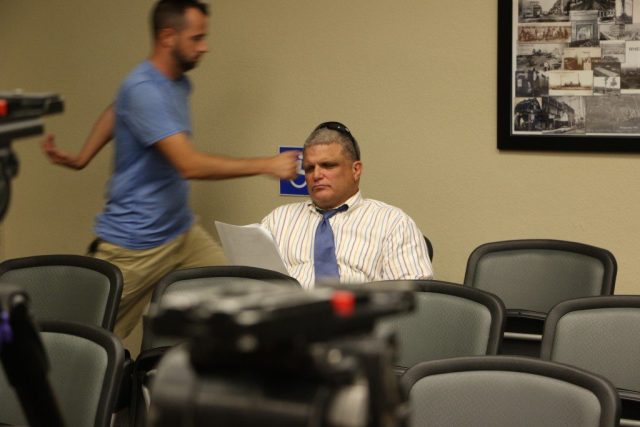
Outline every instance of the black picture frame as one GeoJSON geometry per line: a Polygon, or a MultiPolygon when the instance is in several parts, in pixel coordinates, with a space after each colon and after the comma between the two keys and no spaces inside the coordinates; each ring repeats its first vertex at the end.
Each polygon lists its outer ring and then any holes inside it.
{"type": "MultiPolygon", "coordinates": [[[[599,96],[592,94],[587,96],[601,98],[588,100],[584,97],[578,101],[584,105],[588,102],[589,110],[584,106],[582,118],[574,121],[584,126],[583,131],[561,131],[570,127],[553,129],[554,123],[563,123],[558,115],[551,119],[552,114],[548,113],[551,104],[561,102],[557,99],[579,98],[573,95],[568,98],[561,96],[541,95],[535,94],[528,97],[534,101],[528,101],[526,96],[516,96],[516,82],[525,78],[518,69],[521,65],[517,61],[518,44],[526,44],[518,40],[520,30],[529,23],[520,16],[523,5],[540,4],[526,0],[498,0],[498,39],[497,146],[500,150],[597,152],[640,152],[640,88],[637,94],[624,93],[599,96]],[[587,129],[601,130],[610,125],[604,118],[613,117],[613,111],[629,112],[634,115],[632,127],[620,125],[621,132],[586,132],[587,129]],[[534,119],[530,119],[523,125],[522,110],[527,110],[527,102],[534,105],[527,111],[540,111],[539,115],[529,114],[529,118],[533,115],[534,119]],[[597,105],[613,105],[622,102],[626,104],[620,110],[603,108],[598,110],[597,105]],[[636,103],[636,97],[638,102],[637,117],[635,111],[628,106],[630,102],[636,103]],[[607,98],[607,96],[618,96],[622,98],[607,98]],[[591,123],[587,120],[596,117],[591,123]],[[523,130],[524,125],[529,127],[523,130]]],[[[582,35],[591,33],[580,25],[573,25],[573,34],[578,28],[582,35]]],[[[545,60],[544,65],[548,85],[549,76],[557,78],[558,74],[552,76],[545,60]]],[[[605,22],[598,18],[597,37],[599,46],[601,35],[599,26],[605,22]]],[[[567,48],[580,40],[574,41],[574,33],[570,42],[565,43],[567,48]]],[[[559,3],[573,4],[580,0],[563,0],[559,3]]],[[[617,24],[620,16],[606,18],[617,24]]],[[[565,59],[562,55],[560,67],[564,71],[565,59]]],[[[532,49],[532,58],[536,56],[535,45],[532,49]]],[[[569,25],[576,24],[567,18],[569,25]]],[[[574,10],[572,17],[579,16],[574,10]]],[[[591,82],[592,92],[596,86],[591,82]]],[[[527,15],[532,13],[527,9],[527,15]]],[[[546,25],[537,23],[533,25],[546,25]]]]}

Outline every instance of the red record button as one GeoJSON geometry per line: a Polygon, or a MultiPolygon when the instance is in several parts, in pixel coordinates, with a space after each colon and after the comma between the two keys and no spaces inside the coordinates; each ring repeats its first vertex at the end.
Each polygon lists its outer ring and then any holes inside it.
{"type": "Polygon", "coordinates": [[[3,117],[8,115],[8,103],[6,99],[0,99],[0,117],[3,117]]]}
{"type": "Polygon", "coordinates": [[[355,296],[352,292],[344,291],[335,291],[332,296],[332,304],[334,311],[338,316],[347,317],[352,315],[354,311],[355,307],[355,296]]]}

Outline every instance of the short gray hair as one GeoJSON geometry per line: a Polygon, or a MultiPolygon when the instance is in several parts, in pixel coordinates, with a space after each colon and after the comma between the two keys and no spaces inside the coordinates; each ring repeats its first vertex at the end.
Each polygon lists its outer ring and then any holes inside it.
{"type": "Polygon", "coordinates": [[[342,146],[343,150],[351,160],[355,161],[359,160],[359,155],[356,151],[354,144],[348,137],[337,131],[326,128],[321,128],[313,131],[306,140],[304,144],[303,150],[306,150],[308,146],[321,145],[326,145],[332,143],[336,143],[342,146]]]}

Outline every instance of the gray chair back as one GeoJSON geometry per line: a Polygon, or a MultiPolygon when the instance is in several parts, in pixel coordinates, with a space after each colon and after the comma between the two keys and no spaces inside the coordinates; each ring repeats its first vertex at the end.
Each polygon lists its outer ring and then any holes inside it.
{"type": "MultiPolygon", "coordinates": [[[[66,427],[109,427],[123,373],[124,350],[119,340],[110,332],[98,327],[69,322],[48,321],[40,323],[41,337],[49,362],[49,382],[56,398],[66,427]]],[[[0,369],[0,423],[16,425],[26,425],[26,419],[14,391],[9,385],[2,369],[0,369]]]]}
{"type": "Polygon", "coordinates": [[[490,292],[498,296],[504,303],[507,309],[507,320],[501,353],[539,356],[541,337],[547,312],[556,304],[562,301],[587,296],[613,294],[617,269],[617,263],[612,253],[605,249],[574,242],[543,239],[527,239],[488,243],[480,246],[473,251],[468,260],[464,281],[465,285],[490,292]]]}
{"type": "MultiPolygon", "coordinates": [[[[151,304],[157,306],[166,296],[187,291],[199,290],[215,287],[232,282],[240,285],[248,283],[263,283],[278,284],[301,289],[299,282],[291,277],[275,271],[261,268],[244,266],[211,266],[178,270],[168,274],[158,282],[152,295],[151,304]]],[[[167,350],[183,341],[181,338],[156,335],[151,328],[151,321],[148,316],[143,316],[143,329],[142,348],[133,368],[132,377],[133,381],[131,406],[130,406],[132,425],[146,425],[147,412],[150,405],[149,386],[155,374],[156,366],[167,350]]]]}
{"type": "Polygon", "coordinates": [[[401,284],[410,283],[416,290],[416,308],[412,313],[384,318],[379,321],[379,327],[392,327],[396,332],[399,345],[399,357],[397,363],[400,371],[421,362],[452,357],[497,354],[504,327],[505,309],[500,299],[489,293],[447,282],[430,280],[418,281],[387,281],[391,286],[395,283],[401,284]]]}
{"type": "Polygon", "coordinates": [[[542,343],[541,358],[571,365],[597,373],[609,379],[622,393],[622,417],[626,420],[632,418],[636,420],[636,426],[640,424],[640,295],[616,295],[575,299],[558,304],[550,312],[547,318],[542,343]]]}
{"type": "Polygon", "coordinates": [[[476,248],[469,257],[464,281],[465,285],[493,293],[501,298],[507,308],[546,313],[557,303],[565,300],[587,296],[606,295],[613,294],[617,267],[616,261],[612,253],[605,249],[574,242],[555,240],[533,239],[535,240],[517,240],[487,243],[476,248]]]}
{"type": "MultiPolygon", "coordinates": [[[[182,292],[189,290],[203,289],[229,283],[231,281],[239,284],[251,282],[264,282],[275,283],[300,288],[299,282],[291,277],[275,271],[261,268],[244,266],[211,266],[178,270],[170,273],[160,280],[154,290],[151,300],[151,304],[158,304],[166,295],[182,292]]],[[[145,315],[143,326],[142,351],[154,348],[176,345],[177,341],[171,338],[157,336],[151,329],[149,320],[145,315]]]]}
{"type": "Polygon", "coordinates": [[[75,322],[98,326],[111,330],[114,326],[123,286],[122,274],[116,266],[106,261],[87,256],[73,255],[44,255],[6,260],[0,264],[0,283],[8,283],[18,286],[27,292],[30,298],[30,307],[32,315],[37,321],[48,320],[55,320],[75,322]]]}
{"type": "Polygon", "coordinates": [[[411,425],[415,427],[427,426],[432,427],[489,427],[504,426],[535,427],[612,427],[617,425],[619,418],[619,400],[613,385],[603,377],[572,367],[531,358],[507,356],[482,356],[476,357],[448,359],[421,363],[411,368],[402,378],[402,384],[410,399],[411,409],[411,425]]]}

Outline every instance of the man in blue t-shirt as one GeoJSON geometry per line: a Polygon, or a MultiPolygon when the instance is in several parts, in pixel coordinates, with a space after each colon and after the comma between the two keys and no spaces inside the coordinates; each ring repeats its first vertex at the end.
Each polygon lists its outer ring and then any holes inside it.
{"type": "Polygon", "coordinates": [[[188,100],[192,85],[185,73],[194,67],[207,49],[207,6],[196,0],[160,0],[155,6],[152,17],[154,40],[151,56],[134,69],[125,79],[114,103],[100,115],[79,154],[71,155],[59,150],[50,136],[43,144],[44,151],[53,163],[76,169],[83,169],[101,148],[113,138],[115,142],[115,160],[104,211],[97,217],[95,231],[98,238],[92,246],[96,257],[109,261],[121,268],[124,278],[124,289],[114,333],[123,338],[128,335],[140,319],[150,299],[154,284],[164,275],[176,269],[221,264],[225,262],[220,246],[196,223],[188,206],[189,179],[221,179],[262,174],[288,179],[295,177],[298,152],[288,152],[272,157],[241,159],[208,154],[196,151],[191,142],[191,126],[188,100]]]}

